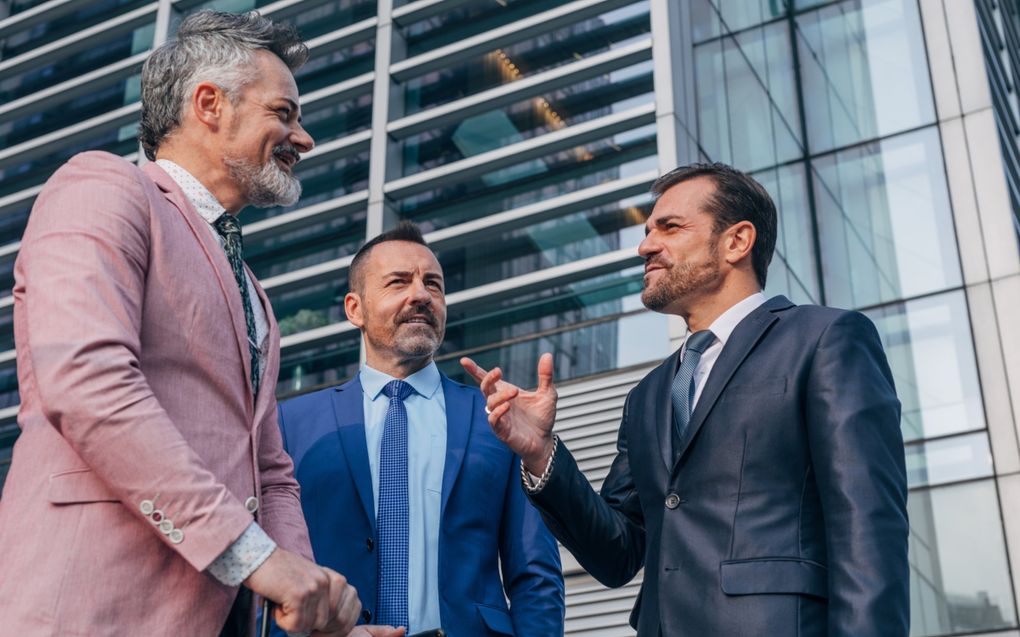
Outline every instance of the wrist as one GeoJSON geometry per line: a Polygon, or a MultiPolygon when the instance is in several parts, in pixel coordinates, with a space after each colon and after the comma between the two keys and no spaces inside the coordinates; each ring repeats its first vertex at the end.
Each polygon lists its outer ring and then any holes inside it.
{"type": "Polygon", "coordinates": [[[544,473],[555,450],[553,436],[549,435],[543,442],[538,452],[522,458],[525,469],[534,476],[540,476],[544,473]]]}

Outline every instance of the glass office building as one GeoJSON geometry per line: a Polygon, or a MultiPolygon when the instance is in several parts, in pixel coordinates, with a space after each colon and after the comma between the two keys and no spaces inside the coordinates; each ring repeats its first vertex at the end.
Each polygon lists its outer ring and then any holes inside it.
{"type": "MultiPolygon", "coordinates": [[[[404,218],[421,224],[445,268],[450,322],[438,363],[445,372],[459,377],[458,357],[468,354],[530,385],[539,353],[552,350],[561,387],[559,431],[596,487],[608,471],[624,395],[642,375],[677,346],[685,331],[680,321],[646,311],[639,301],[642,269],[635,250],[653,202],[647,188],[662,171],[695,160],[725,161],[753,174],[770,190],[780,208],[780,235],[767,293],[866,312],[882,333],[901,399],[910,488],[912,636],[989,634],[1017,636],[1020,571],[1020,368],[1020,10],[1013,0],[602,0],[0,0],[0,481],[18,430],[10,288],[21,234],[40,185],[64,160],[83,149],[103,149],[138,161],[139,69],[149,51],[170,36],[183,15],[204,7],[259,11],[297,25],[311,47],[311,61],[297,74],[306,125],[318,145],[298,166],[305,196],[290,208],[244,211],[247,259],[269,292],[283,335],[279,397],[342,382],[357,370],[362,345],[340,308],[351,256],[361,243],[404,218]]],[[[566,554],[569,636],[633,635],[625,621],[641,580],[612,592],[598,585],[566,554]]]]}

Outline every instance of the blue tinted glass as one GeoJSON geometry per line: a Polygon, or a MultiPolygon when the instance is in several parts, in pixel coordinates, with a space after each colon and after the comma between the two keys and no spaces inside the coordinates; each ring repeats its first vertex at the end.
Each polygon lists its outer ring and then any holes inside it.
{"type": "Polygon", "coordinates": [[[398,209],[402,216],[421,223],[428,222],[432,228],[445,227],[501,211],[515,208],[610,181],[657,170],[655,126],[650,125],[617,134],[611,137],[473,177],[461,179],[454,185],[437,187],[405,197],[398,202],[398,209]]]}
{"type": "Polygon", "coordinates": [[[766,292],[768,296],[783,294],[796,303],[820,303],[821,296],[818,284],[814,236],[806,185],[804,164],[797,163],[753,174],[770,194],[777,208],[778,228],[775,252],[768,273],[766,292]]]}
{"type": "Polygon", "coordinates": [[[814,193],[821,239],[821,257],[825,282],[826,304],[841,307],[862,307],[954,287],[961,284],[961,274],[937,128],[928,128],[822,157],[814,161],[814,193]]]}
{"type": "Polygon", "coordinates": [[[982,432],[908,444],[906,448],[906,461],[909,487],[929,486],[993,476],[993,464],[987,432],[982,432]]]}
{"type": "Polygon", "coordinates": [[[811,151],[816,153],[917,127],[934,121],[935,115],[923,35],[916,0],[848,0],[797,17],[797,42],[799,48],[805,108],[811,151]]]}
{"type": "Polygon", "coordinates": [[[910,520],[910,554],[911,636],[920,637],[981,632],[1016,627],[1016,614],[1002,529],[1002,521],[994,480],[910,492],[908,500],[908,513],[910,520]]]}
{"type": "MultiPolygon", "coordinates": [[[[455,121],[443,127],[414,135],[402,143],[404,176],[501,148],[508,145],[653,102],[652,63],[648,61],[634,66],[613,71],[571,86],[565,87],[494,110],[455,121]]],[[[533,170],[540,170],[536,163],[533,170]]]]}
{"type": "Polygon", "coordinates": [[[446,67],[409,80],[404,84],[405,114],[410,114],[458,99],[591,56],[597,53],[621,47],[637,40],[647,38],[650,26],[647,2],[639,2],[557,30],[499,48],[479,56],[472,56],[446,67]]]}
{"type": "Polygon", "coordinates": [[[310,347],[296,347],[284,349],[281,356],[281,366],[276,391],[277,395],[282,398],[337,384],[350,378],[357,373],[360,363],[360,331],[352,330],[330,340],[326,345],[310,347]]]}
{"type": "Polygon", "coordinates": [[[695,50],[695,65],[698,112],[698,137],[704,153],[712,160],[725,162],[745,171],[753,171],[772,166],[801,156],[800,130],[788,25],[783,22],[700,45],[695,50]]]}
{"type": "Polygon", "coordinates": [[[719,35],[731,33],[781,18],[787,15],[788,0],[690,0],[692,29],[695,42],[699,42],[719,35]]]}
{"type": "Polygon", "coordinates": [[[953,292],[891,305],[867,312],[879,331],[894,378],[897,393],[902,405],[901,427],[906,441],[911,441],[982,429],[986,426],[968,313],[963,291],[953,292]]]}

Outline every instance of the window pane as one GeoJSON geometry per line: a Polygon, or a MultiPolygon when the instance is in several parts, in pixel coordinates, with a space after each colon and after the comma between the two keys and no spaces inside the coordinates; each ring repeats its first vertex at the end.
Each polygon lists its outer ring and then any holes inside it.
{"type": "Polygon", "coordinates": [[[782,294],[799,304],[820,302],[813,230],[807,194],[804,165],[799,163],[757,173],[753,175],[768,191],[777,207],[778,227],[776,248],[768,273],[766,292],[768,296],[782,294]]]}
{"type": "Polygon", "coordinates": [[[403,174],[408,175],[470,157],[638,106],[653,103],[652,62],[648,62],[614,71],[581,83],[551,91],[545,95],[523,100],[507,107],[462,119],[440,128],[414,135],[402,142],[403,174]]]}
{"type": "Polygon", "coordinates": [[[556,357],[556,378],[565,379],[617,369],[631,364],[664,358],[669,352],[668,334],[665,316],[646,312],[639,299],[644,269],[640,266],[574,283],[554,285],[540,291],[501,300],[487,300],[483,303],[450,307],[445,341],[440,350],[439,358],[452,361],[446,371],[454,373],[456,359],[462,355],[470,355],[483,365],[499,364],[508,378],[533,386],[538,357],[542,351],[552,351],[556,357]]]}
{"type": "Polygon", "coordinates": [[[651,195],[647,194],[502,233],[492,233],[468,244],[445,249],[439,246],[437,254],[444,271],[447,294],[539,270],[567,263],[627,247],[636,247],[644,235],[643,223],[650,213],[653,203],[651,195]]]}
{"type": "Polygon", "coordinates": [[[893,374],[897,392],[902,405],[901,424],[905,440],[909,441],[986,428],[964,292],[957,291],[945,294],[892,305],[867,312],[879,330],[893,374]]]}
{"type": "Polygon", "coordinates": [[[1002,532],[1001,517],[994,482],[990,480],[928,490],[912,491],[908,499],[908,512],[910,520],[910,552],[911,636],[920,637],[985,631],[1016,627],[1016,616],[1002,532]]]}
{"type": "Polygon", "coordinates": [[[821,237],[821,252],[827,304],[842,307],[861,307],[958,286],[962,282],[938,133],[934,127],[856,147],[814,161],[815,177],[814,191],[821,237]]]}
{"type": "Polygon", "coordinates": [[[813,153],[823,151],[917,127],[934,121],[935,116],[923,37],[916,0],[849,0],[798,16],[796,22],[809,141],[813,153]]]}
{"type": "Polygon", "coordinates": [[[326,345],[308,348],[293,348],[282,352],[280,370],[276,393],[281,399],[296,394],[341,383],[352,377],[358,371],[360,364],[360,331],[352,330],[333,339],[326,345]]]}
{"type": "Polygon", "coordinates": [[[649,125],[618,134],[608,138],[480,175],[462,179],[454,184],[434,188],[404,198],[397,203],[401,216],[420,223],[430,222],[430,228],[435,229],[483,217],[491,213],[511,209],[607,182],[657,169],[655,126],[649,125]]]}
{"type": "Polygon", "coordinates": [[[502,0],[495,2],[488,0],[471,0],[426,19],[408,25],[403,31],[409,57],[441,47],[559,6],[562,0],[502,0]]]}
{"type": "Polygon", "coordinates": [[[407,115],[461,98],[560,66],[571,63],[588,56],[622,46],[647,37],[650,28],[648,2],[639,2],[575,24],[491,51],[485,54],[471,57],[448,67],[409,80],[404,84],[405,111],[407,115]]]}
{"type": "Polygon", "coordinates": [[[993,476],[992,458],[986,431],[906,445],[906,462],[909,487],[929,486],[978,478],[993,476]]]}
{"type": "Polygon", "coordinates": [[[698,106],[698,134],[703,149],[711,160],[728,163],[746,171],[758,170],[802,156],[792,57],[787,23],[783,22],[698,46],[695,50],[695,65],[698,106]]]}
{"type": "Polygon", "coordinates": [[[730,33],[777,19],[786,15],[788,0],[691,0],[691,17],[694,41],[699,42],[717,36],[730,33]]]}

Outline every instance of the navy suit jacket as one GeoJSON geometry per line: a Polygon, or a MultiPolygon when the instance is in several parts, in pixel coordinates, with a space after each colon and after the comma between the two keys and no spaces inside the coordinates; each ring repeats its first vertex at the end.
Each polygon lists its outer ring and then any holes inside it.
{"type": "Polygon", "coordinates": [[[645,567],[642,588],[630,620],[640,637],[716,636],[735,637],[907,637],[909,622],[905,456],[892,377],[875,326],[860,313],[813,306],[797,306],[778,296],[752,312],[735,328],[711,371],[678,451],[673,449],[670,385],[678,367],[678,352],[646,376],[628,395],[618,437],[618,452],[600,495],[594,493],[564,446],[557,449],[552,477],[534,498],[553,532],[592,575],[608,586],[621,586],[645,567]]]}
{"type": "MultiPolygon", "coordinates": [[[[479,390],[442,377],[447,417],[447,450],[442,484],[439,559],[440,613],[443,627],[450,637],[481,637],[507,635],[522,637],[562,637],[564,617],[564,590],[558,546],[520,487],[519,459],[492,434],[484,412],[484,400],[479,390]]],[[[364,423],[363,390],[357,377],[348,383],[290,399],[279,406],[279,422],[286,450],[292,456],[316,561],[343,574],[357,589],[364,608],[363,617],[369,624],[376,605],[377,560],[375,511],[364,423]]]]}

